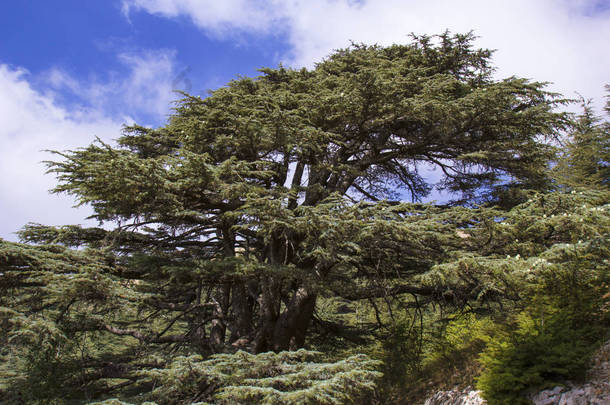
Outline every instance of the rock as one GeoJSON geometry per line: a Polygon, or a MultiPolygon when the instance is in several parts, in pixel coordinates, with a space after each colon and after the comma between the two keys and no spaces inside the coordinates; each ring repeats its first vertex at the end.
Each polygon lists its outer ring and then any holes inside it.
{"type": "Polygon", "coordinates": [[[556,387],[551,390],[545,390],[538,393],[530,398],[535,405],[549,405],[553,404],[564,405],[610,405],[610,340],[593,356],[593,367],[589,370],[585,384],[579,385],[575,385],[571,384],[567,387],[556,387]]]}
{"type": "Polygon", "coordinates": [[[480,391],[475,390],[471,387],[467,387],[463,390],[456,389],[445,391],[440,391],[430,397],[425,401],[424,405],[482,405],[487,403],[480,395],[480,391]]]}
{"type": "Polygon", "coordinates": [[[537,405],[554,405],[559,403],[561,399],[562,393],[565,389],[563,387],[557,386],[550,390],[546,390],[539,392],[531,398],[532,402],[537,405]]]}

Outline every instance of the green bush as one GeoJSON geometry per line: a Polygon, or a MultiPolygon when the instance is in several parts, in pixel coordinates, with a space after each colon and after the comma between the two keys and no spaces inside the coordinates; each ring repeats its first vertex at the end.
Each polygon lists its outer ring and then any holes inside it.
{"type": "Polygon", "coordinates": [[[546,320],[532,318],[530,314],[522,313],[518,320],[516,333],[504,333],[492,338],[479,358],[485,369],[478,379],[477,388],[483,391],[483,396],[490,405],[499,404],[529,404],[524,394],[535,389],[542,389],[563,383],[569,379],[577,379],[584,376],[591,351],[591,331],[583,328],[573,329],[573,320],[562,310],[548,316],[546,320]]]}

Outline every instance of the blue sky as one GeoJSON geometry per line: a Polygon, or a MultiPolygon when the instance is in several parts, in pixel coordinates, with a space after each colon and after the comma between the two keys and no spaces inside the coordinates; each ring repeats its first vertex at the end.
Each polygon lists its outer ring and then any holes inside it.
{"type": "Polygon", "coordinates": [[[479,46],[498,49],[494,57],[498,78],[514,75],[551,82],[550,88],[573,98],[577,92],[601,102],[604,84],[609,83],[610,0],[516,0],[512,1],[468,0],[457,2],[449,0],[137,0],[25,0],[0,4],[0,238],[15,240],[14,232],[29,221],[50,224],[83,223],[89,208],[71,209],[73,202],[69,197],[49,195],[47,191],[56,182],[52,176],[45,174],[41,161],[49,158],[44,149],[65,149],[88,145],[96,135],[109,142],[120,135],[121,124],[134,122],[152,126],[163,125],[175,96],[171,89],[187,90],[193,94],[205,95],[207,90],[217,88],[238,75],[254,75],[258,67],[282,64],[295,67],[310,67],[334,49],[348,45],[350,40],[383,44],[407,42],[409,32],[433,34],[449,29],[455,32],[476,31],[479,46]]]}
{"type": "MultiPolygon", "coordinates": [[[[142,59],[154,69],[169,69],[172,87],[204,95],[208,89],[216,88],[238,75],[255,75],[257,66],[277,66],[280,54],[287,52],[288,46],[279,35],[217,35],[205,33],[186,16],[171,18],[151,14],[141,10],[126,13],[125,3],[119,0],[107,1],[78,1],[74,0],[44,1],[29,0],[14,4],[5,1],[0,7],[2,42],[0,61],[14,67],[27,68],[30,82],[37,91],[53,90],[59,102],[68,107],[90,106],[89,94],[75,91],[83,86],[106,85],[129,76],[138,60],[142,59]],[[73,83],[60,82],[59,74],[73,83]]],[[[123,113],[138,121],[147,121],[154,125],[162,124],[163,120],[156,111],[136,105],[119,103],[123,113]]],[[[116,116],[120,111],[105,111],[116,116]]]]}

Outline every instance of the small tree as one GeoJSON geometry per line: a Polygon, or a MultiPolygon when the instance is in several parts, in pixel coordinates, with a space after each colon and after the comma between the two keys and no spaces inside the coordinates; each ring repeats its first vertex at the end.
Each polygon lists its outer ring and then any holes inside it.
{"type": "MultiPolygon", "coordinates": [[[[590,102],[583,99],[582,104],[583,112],[577,116],[557,165],[554,169],[558,184],[569,187],[599,187],[606,188],[610,187],[610,124],[600,117],[596,116],[590,102]]],[[[606,105],[606,113],[610,114],[610,97],[606,105]]]]}

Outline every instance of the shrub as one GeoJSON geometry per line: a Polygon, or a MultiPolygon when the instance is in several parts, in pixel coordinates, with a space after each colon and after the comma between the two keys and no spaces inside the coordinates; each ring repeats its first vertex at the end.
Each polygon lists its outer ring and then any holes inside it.
{"type": "Polygon", "coordinates": [[[479,358],[485,369],[478,379],[477,388],[483,391],[483,397],[491,404],[526,404],[530,403],[524,396],[529,390],[546,388],[563,383],[567,380],[583,377],[591,350],[590,331],[582,328],[573,329],[573,320],[562,310],[548,316],[545,320],[533,318],[530,313],[522,313],[518,318],[517,331],[513,333],[504,333],[492,338],[479,358]]]}

